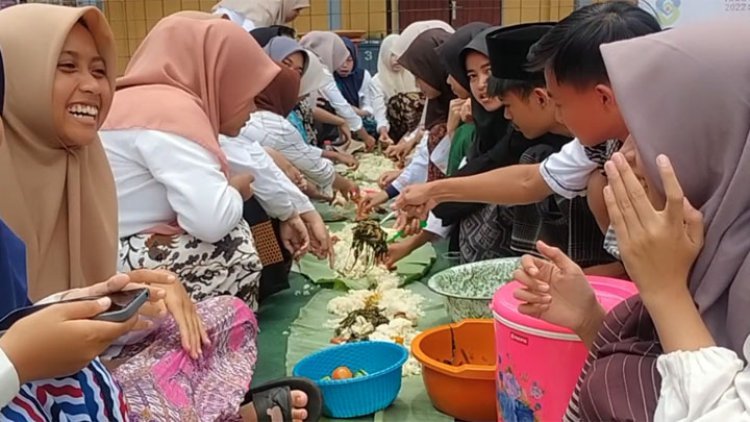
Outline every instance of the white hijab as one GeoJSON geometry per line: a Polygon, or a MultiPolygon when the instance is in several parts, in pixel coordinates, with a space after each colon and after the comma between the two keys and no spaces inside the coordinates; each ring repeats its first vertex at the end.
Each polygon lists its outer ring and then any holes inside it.
{"type": "Polygon", "coordinates": [[[309,58],[307,67],[302,77],[300,87],[300,95],[301,97],[309,95],[323,88],[326,84],[325,69],[319,58],[312,51],[305,50],[309,58]]]}
{"type": "Polygon", "coordinates": [[[273,25],[282,25],[286,23],[286,17],[291,11],[310,7],[310,0],[222,0],[212,8],[215,13],[221,13],[225,14],[234,22],[240,25],[248,31],[257,27],[265,27],[273,25]],[[241,16],[243,22],[238,22],[241,16]]]}
{"type": "Polygon", "coordinates": [[[427,20],[415,22],[406,27],[392,47],[392,53],[399,57],[404,54],[413,41],[422,33],[432,29],[442,29],[451,34],[455,32],[454,28],[447,23],[439,20],[427,20]]]}
{"type": "Polygon", "coordinates": [[[419,91],[416,85],[414,76],[408,70],[404,69],[398,72],[394,71],[391,65],[394,45],[400,36],[396,34],[390,34],[382,42],[379,54],[378,63],[378,72],[373,78],[379,85],[387,99],[401,93],[417,92],[419,91]]]}
{"type": "Polygon", "coordinates": [[[350,55],[349,51],[340,36],[332,32],[326,31],[311,31],[301,38],[300,43],[303,47],[317,55],[323,65],[332,73],[336,71],[347,59],[350,55]]]}

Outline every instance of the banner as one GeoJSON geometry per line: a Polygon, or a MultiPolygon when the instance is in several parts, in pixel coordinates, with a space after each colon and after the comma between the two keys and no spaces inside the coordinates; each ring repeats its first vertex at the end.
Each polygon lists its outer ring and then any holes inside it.
{"type": "Polygon", "coordinates": [[[699,22],[722,16],[743,16],[748,18],[750,25],[750,0],[640,0],[639,5],[653,14],[664,28],[687,24],[693,22],[699,22]]]}

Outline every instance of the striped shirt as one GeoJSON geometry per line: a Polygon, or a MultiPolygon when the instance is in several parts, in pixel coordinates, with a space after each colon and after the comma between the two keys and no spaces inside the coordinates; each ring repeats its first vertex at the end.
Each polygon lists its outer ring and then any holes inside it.
{"type": "Polygon", "coordinates": [[[36,422],[59,421],[127,421],[127,407],[120,389],[113,377],[98,359],[88,366],[72,376],[31,382],[22,385],[20,391],[12,401],[0,410],[0,421],[32,421],[36,422]]]}

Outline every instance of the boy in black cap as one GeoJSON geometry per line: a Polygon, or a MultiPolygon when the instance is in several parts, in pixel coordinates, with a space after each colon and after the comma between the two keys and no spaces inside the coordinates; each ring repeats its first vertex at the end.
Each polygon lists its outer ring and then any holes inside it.
{"type": "MultiPolygon", "coordinates": [[[[553,28],[554,24],[541,23],[537,24],[527,24],[503,28],[487,36],[493,75],[500,80],[500,97],[505,107],[505,114],[516,129],[520,131],[528,138],[532,138],[552,134],[566,136],[572,140],[573,136],[570,131],[559,119],[555,104],[547,92],[544,74],[540,71],[527,71],[527,57],[529,50],[553,28]]],[[[568,234],[569,244],[566,252],[575,261],[587,261],[600,264],[612,260],[602,248],[604,241],[602,234],[597,228],[596,219],[589,209],[586,199],[578,196],[553,195],[568,219],[568,234]]],[[[586,273],[595,274],[618,275],[625,273],[623,267],[618,263],[604,266],[596,266],[586,269],[586,273]]]]}
{"type": "Polygon", "coordinates": [[[558,121],[556,114],[556,108],[546,89],[546,85],[543,72],[529,72],[525,70],[527,62],[526,58],[531,46],[540,40],[555,24],[539,23],[513,26],[500,29],[488,35],[487,40],[490,51],[490,59],[493,75],[500,80],[500,97],[505,109],[505,117],[512,122],[515,129],[520,131],[527,139],[534,139],[549,133],[572,137],[571,133],[565,125],[558,121]]]}

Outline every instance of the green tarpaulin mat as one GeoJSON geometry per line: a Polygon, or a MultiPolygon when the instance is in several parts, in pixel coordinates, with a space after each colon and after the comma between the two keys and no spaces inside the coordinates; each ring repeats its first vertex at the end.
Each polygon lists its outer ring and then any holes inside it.
{"type": "MultiPolygon", "coordinates": [[[[300,310],[299,317],[291,326],[286,355],[286,371],[290,375],[295,364],[305,356],[323,348],[331,346],[330,339],[333,335],[333,329],[321,329],[330,317],[326,310],[327,305],[330,300],[345,293],[327,289],[318,291],[307,304],[300,310]]],[[[419,422],[428,421],[432,422],[453,421],[453,418],[447,416],[434,409],[425,390],[421,375],[404,378],[401,392],[397,400],[391,407],[380,413],[370,417],[359,419],[366,421],[374,420],[379,421],[405,422],[410,421],[419,422]]],[[[423,296],[427,299],[424,305],[425,315],[420,321],[418,329],[422,330],[439,325],[449,323],[445,310],[443,298],[432,292],[421,283],[414,283],[407,288],[423,296]]]]}
{"type": "MultiPolygon", "coordinates": [[[[398,274],[404,278],[410,280],[416,280],[421,279],[426,275],[434,261],[436,255],[435,250],[432,245],[427,244],[417,250],[399,262],[397,269],[398,274]]],[[[307,254],[298,265],[294,265],[292,270],[303,274],[311,280],[316,283],[326,284],[341,277],[328,267],[328,262],[319,260],[310,254],[307,254]]],[[[332,223],[327,226],[334,232],[341,229],[345,223],[332,223]]],[[[339,257],[341,260],[345,257],[339,257]]]]}

